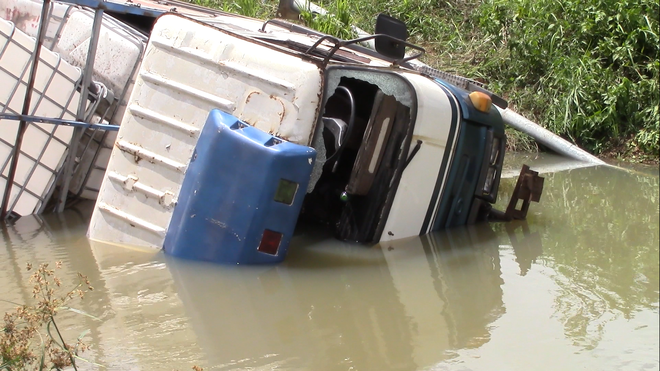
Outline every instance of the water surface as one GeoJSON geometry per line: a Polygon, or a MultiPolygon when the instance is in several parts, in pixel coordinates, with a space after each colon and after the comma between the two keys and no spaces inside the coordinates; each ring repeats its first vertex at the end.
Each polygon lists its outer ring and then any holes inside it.
{"type": "MultiPolygon", "coordinates": [[[[277,266],[231,267],[178,260],[156,252],[90,242],[84,236],[91,206],[84,203],[60,215],[22,218],[2,228],[5,249],[0,248],[0,298],[17,302],[31,301],[31,286],[25,264],[62,261],[61,279],[71,283],[78,271],[88,275],[95,290],[73,305],[100,318],[99,322],[72,312],[62,312],[57,319],[69,339],[89,328],[86,340],[93,346],[86,357],[113,370],[189,370],[193,364],[214,370],[658,370],[659,322],[659,183],[657,171],[642,169],[627,171],[606,167],[581,167],[551,156],[515,156],[506,163],[511,173],[516,173],[523,162],[544,172],[545,188],[540,204],[532,204],[526,221],[457,228],[417,238],[369,247],[336,241],[322,232],[310,227],[298,229],[285,263],[277,266]]],[[[504,209],[514,185],[513,179],[503,181],[498,207],[504,209]]],[[[0,301],[0,311],[10,310],[12,306],[0,301]]],[[[90,363],[81,369],[100,369],[90,363]]]]}

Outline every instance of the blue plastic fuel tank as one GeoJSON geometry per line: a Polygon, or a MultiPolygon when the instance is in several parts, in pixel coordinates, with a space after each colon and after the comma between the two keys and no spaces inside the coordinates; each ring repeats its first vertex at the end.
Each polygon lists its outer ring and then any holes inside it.
{"type": "Polygon", "coordinates": [[[284,141],[246,124],[235,117],[219,110],[212,110],[205,124],[185,176],[177,203],[164,242],[164,250],[168,254],[182,258],[232,264],[252,264],[277,263],[285,258],[303,201],[316,155],[315,149],[284,141]]]}

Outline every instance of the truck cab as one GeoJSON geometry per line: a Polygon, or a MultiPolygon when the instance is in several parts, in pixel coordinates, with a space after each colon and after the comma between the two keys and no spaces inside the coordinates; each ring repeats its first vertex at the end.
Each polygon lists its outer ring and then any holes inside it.
{"type": "Polygon", "coordinates": [[[305,201],[303,216],[323,221],[332,228],[339,239],[368,243],[426,234],[431,231],[484,220],[496,198],[505,142],[503,123],[494,106],[484,112],[477,109],[470,98],[470,93],[443,80],[403,69],[383,69],[337,66],[327,67],[322,115],[319,124],[323,141],[317,140],[313,145],[325,158],[320,176],[313,174],[314,186],[305,201]]]}

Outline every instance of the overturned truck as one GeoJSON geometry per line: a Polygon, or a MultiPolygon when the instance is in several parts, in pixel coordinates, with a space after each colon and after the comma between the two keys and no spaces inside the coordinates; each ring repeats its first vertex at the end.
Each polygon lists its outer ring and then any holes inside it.
{"type": "Polygon", "coordinates": [[[223,13],[203,22],[170,12],[155,20],[97,200],[87,235],[92,239],[115,243],[153,247],[181,257],[231,263],[269,263],[283,260],[298,218],[317,220],[332,229],[338,239],[369,243],[421,235],[435,230],[487,220],[496,199],[506,143],[502,118],[493,103],[504,107],[507,103],[470,80],[455,78],[414,62],[425,50],[406,41],[405,25],[381,14],[375,35],[344,41],[280,19],[265,21],[223,13]],[[375,50],[361,44],[375,40],[375,50]]]}

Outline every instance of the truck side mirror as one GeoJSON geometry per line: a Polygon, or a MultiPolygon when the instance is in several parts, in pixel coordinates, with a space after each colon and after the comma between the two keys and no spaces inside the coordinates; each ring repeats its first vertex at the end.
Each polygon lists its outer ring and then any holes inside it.
{"type": "Polygon", "coordinates": [[[377,17],[375,29],[375,34],[383,34],[391,36],[392,38],[378,37],[375,40],[375,48],[377,52],[387,57],[397,59],[405,58],[405,44],[392,39],[394,38],[402,41],[406,41],[408,36],[407,28],[404,22],[397,19],[381,13],[377,17]]]}

